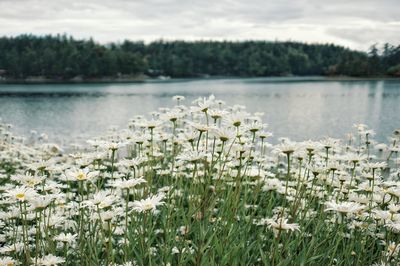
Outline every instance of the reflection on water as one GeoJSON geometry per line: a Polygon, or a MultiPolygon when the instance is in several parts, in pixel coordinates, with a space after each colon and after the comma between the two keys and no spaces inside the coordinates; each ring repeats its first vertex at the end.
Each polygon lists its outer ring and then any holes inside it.
{"type": "Polygon", "coordinates": [[[381,141],[395,129],[400,126],[400,81],[395,80],[385,81],[328,81],[317,78],[308,80],[291,78],[281,79],[264,78],[259,79],[182,80],[177,82],[164,82],[125,84],[34,85],[0,85],[0,116],[5,121],[14,125],[14,131],[20,134],[28,135],[31,129],[47,133],[51,139],[62,143],[81,140],[88,137],[102,134],[111,126],[125,127],[129,119],[138,114],[145,114],[164,106],[172,106],[171,96],[184,95],[188,103],[200,96],[204,97],[213,94],[218,98],[233,104],[246,105],[249,112],[265,112],[265,120],[276,137],[286,136],[296,140],[301,140],[325,136],[342,137],[351,130],[354,123],[366,123],[377,132],[377,138],[381,141]]]}

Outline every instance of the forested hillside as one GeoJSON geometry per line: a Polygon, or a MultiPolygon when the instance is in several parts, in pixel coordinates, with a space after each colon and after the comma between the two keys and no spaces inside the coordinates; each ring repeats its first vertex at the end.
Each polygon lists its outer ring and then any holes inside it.
{"type": "Polygon", "coordinates": [[[245,41],[241,42],[197,41],[193,42],[183,41],[157,41],[150,43],[127,41],[103,45],[91,40],[77,40],[66,35],[46,36],[22,35],[17,37],[0,37],[0,78],[23,79],[27,77],[42,77],[61,80],[78,77],[87,78],[110,77],[144,74],[148,76],[194,77],[213,76],[239,76],[243,77],[266,76],[295,75],[336,75],[359,76],[400,76],[400,45],[394,46],[386,43],[383,47],[374,46],[367,52],[354,51],[332,44],[310,44],[291,42],[245,41]]]}

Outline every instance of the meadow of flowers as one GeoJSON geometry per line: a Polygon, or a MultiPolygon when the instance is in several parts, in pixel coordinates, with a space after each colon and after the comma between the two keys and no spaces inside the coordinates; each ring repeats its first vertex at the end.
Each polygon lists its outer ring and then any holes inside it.
{"type": "Polygon", "coordinates": [[[262,113],[249,114],[243,106],[229,106],[211,96],[196,100],[191,107],[184,105],[184,96],[174,96],[174,108],[162,108],[146,117],[137,115],[129,123],[127,129],[110,131],[103,136],[89,140],[87,144],[63,150],[56,145],[39,140],[30,141],[12,134],[9,125],[0,124],[0,265],[262,265],[399,265],[400,235],[400,130],[395,130],[386,143],[379,143],[373,140],[374,132],[363,125],[355,125],[354,132],[341,140],[330,138],[297,142],[281,137],[278,144],[272,145],[269,140],[272,135],[262,121],[262,113]]]}

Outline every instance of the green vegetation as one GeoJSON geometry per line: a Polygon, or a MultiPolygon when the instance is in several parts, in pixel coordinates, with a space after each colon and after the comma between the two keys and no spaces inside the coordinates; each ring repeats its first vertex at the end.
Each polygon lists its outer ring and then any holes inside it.
{"type": "Polygon", "coordinates": [[[250,114],[241,106],[231,106],[213,97],[197,99],[193,105],[184,105],[184,96],[173,96],[177,104],[171,108],[160,108],[147,119],[143,116],[136,116],[125,129],[108,132],[103,136],[86,141],[90,147],[74,145],[74,149],[64,153],[57,145],[37,139],[30,143],[10,131],[11,126],[0,123],[0,265],[75,266],[118,266],[149,265],[166,266],[263,265],[270,266],[307,265],[361,265],[400,265],[400,129],[395,130],[386,144],[374,141],[374,131],[363,124],[355,124],[355,131],[342,140],[330,138],[313,141],[294,142],[284,137],[276,146],[268,142],[271,134],[258,113],[250,114]]]}
{"type": "Polygon", "coordinates": [[[120,77],[144,74],[151,76],[191,77],[216,76],[240,76],[245,77],[291,75],[336,75],[359,76],[380,76],[385,75],[400,76],[400,45],[396,46],[385,44],[381,50],[374,45],[368,53],[350,50],[343,47],[330,44],[309,44],[293,42],[282,42],[252,41],[236,42],[198,41],[194,42],[178,41],[167,42],[162,40],[149,43],[127,41],[102,45],[91,40],[77,40],[65,35],[45,36],[22,35],[17,37],[0,37],[0,77],[11,79],[24,79],[28,77],[39,77],[62,80],[80,77],[85,79],[107,77],[120,77]]]}

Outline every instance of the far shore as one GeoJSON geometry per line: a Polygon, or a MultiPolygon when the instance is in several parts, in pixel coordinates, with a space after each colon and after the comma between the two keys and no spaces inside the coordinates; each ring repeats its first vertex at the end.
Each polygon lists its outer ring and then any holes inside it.
{"type": "Polygon", "coordinates": [[[53,79],[38,77],[33,77],[22,79],[6,78],[0,79],[0,84],[27,84],[25,85],[34,84],[85,84],[108,83],[132,83],[155,82],[178,82],[202,80],[212,80],[229,79],[233,80],[238,79],[250,79],[256,82],[258,80],[261,82],[296,82],[329,81],[363,81],[367,80],[371,81],[378,80],[400,80],[400,77],[386,76],[353,77],[351,76],[268,76],[262,77],[240,76],[209,76],[177,78],[165,77],[166,76],[156,77],[150,77],[143,75],[138,76],[118,78],[111,77],[95,78],[63,79],[53,79]]]}

